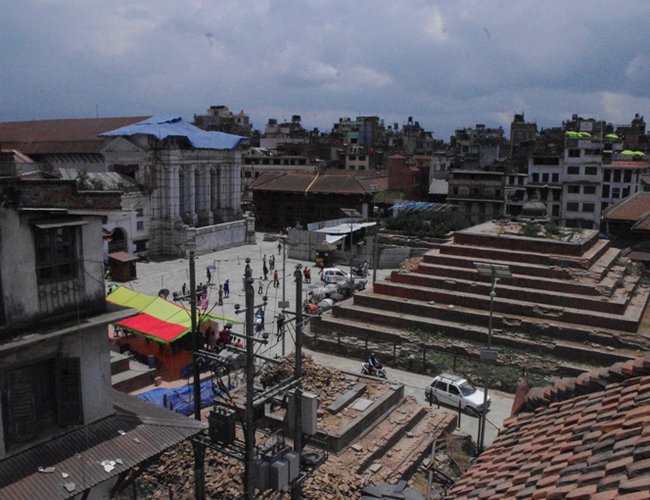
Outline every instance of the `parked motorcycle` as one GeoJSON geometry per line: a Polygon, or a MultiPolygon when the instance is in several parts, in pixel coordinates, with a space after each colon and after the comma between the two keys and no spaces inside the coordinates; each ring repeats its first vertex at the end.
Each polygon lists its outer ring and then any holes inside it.
{"type": "Polygon", "coordinates": [[[386,371],[382,364],[379,364],[375,367],[371,367],[367,362],[363,362],[362,367],[361,374],[373,376],[383,378],[387,378],[386,371]]]}
{"type": "Polygon", "coordinates": [[[353,275],[365,278],[366,277],[368,276],[368,266],[366,262],[363,263],[358,265],[352,268],[352,271],[353,275]]]}

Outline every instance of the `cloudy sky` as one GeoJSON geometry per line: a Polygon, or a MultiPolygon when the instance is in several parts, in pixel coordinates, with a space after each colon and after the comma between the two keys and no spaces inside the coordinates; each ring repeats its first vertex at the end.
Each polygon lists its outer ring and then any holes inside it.
{"type": "Polygon", "coordinates": [[[618,123],[629,122],[637,112],[650,119],[650,1],[409,0],[83,0],[0,0],[0,121],[79,117],[178,114],[189,120],[212,105],[224,104],[234,111],[244,110],[259,130],[272,118],[283,120],[299,113],[305,127],[328,130],[341,116],[378,115],[388,124],[404,124],[409,116],[446,141],[454,129],[482,123],[507,129],[515,112],[525,112],[525,117],[543,127],[558,125],[574,113],[618,123]]]}

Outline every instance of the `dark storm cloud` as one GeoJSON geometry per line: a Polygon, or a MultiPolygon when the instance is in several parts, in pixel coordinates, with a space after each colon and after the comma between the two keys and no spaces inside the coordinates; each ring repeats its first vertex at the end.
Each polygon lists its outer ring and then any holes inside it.
{"type": "Polygon", "coordinates": [[[443,2],[421,0],[295,1],[168,1],[29,0],[22,2],[6,2],[0,22],[1,61],[4,69],[0,78],[0,120],[10,120],[94,115],[98,106],[102,115],[179,113],[188,118],[214,104],[225,104],[234,110],[245,109],[259,129],[271,118],[283,119],[299,113],[305,126],[327,129],[341,116],[374,115],[401,123],[410,115],[441,138],[447,138],[454,128],[482,124],[507,127],[514,112],[523,112],[543,126],[556,125],[575,112],[617,122],[627,121],[637,112],[644,114],[650,103],[650,50],[645,27],[650,11],[648,2],[562,1],[465,1],[443,2]]]}

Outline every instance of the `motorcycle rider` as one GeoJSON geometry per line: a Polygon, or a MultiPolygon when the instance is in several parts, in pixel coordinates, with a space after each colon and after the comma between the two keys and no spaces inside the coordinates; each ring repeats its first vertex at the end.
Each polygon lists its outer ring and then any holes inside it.
{"type": "Polygon", "coordinates": [[[264,312],[261,307],[258,307],[257,311],[255,313],[255,333],[257,334],[263,331],[264,329],[264,312]]]}
{"type": "Polygon", "coordinates": [[[357,275],[362,277],[366,277],[368,272],[368,266],[367,261],[364,261],[363,263],[356,266],[353,270],[354,274],[358,274],[357,275]]]}
{"type": "Polygon", "coordinates": [[[371,353],[368,360],[368,365],[370,373],[373,374],[377,372],[380,367],[381,369],[381,365],[375,356],[374,352],[371,352],[371,353]]]}

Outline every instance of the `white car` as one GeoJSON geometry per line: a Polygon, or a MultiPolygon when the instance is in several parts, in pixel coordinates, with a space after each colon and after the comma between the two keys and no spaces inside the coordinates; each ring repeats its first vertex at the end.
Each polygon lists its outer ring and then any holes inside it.
{"type": "MultiPolygon", "coordinates": [[[[484,391],[476,388],[472,385],[464,378],[460,376],[448,373],[442,373],[434,378],[431,384],[425,390],[425,394],[427,401],[431,404],[442,403],[454,408],[459,408],[477,414],[482,414],[485,395],[484,391]]],[[[489,408],[491,401],[488,394],[486,405],[486,409],[489,408]]]]}
{"type": "Polygon", "coordinates": [[[356,290],[363,290],[367,283],[367,279],[352,277],[349,273],[338,268],[324,268],[321,274],[321,281],[327,284],[334,284],[342,282],[347,283],[354,283],[356,290]]]}
{"type": "Polygon", "coordinates": [[[351,277],[350,274],[337,268],[324,268],[321,275],[321,280],[326,283],[336,283],[340,281],[350,281],[351,277]]]}

